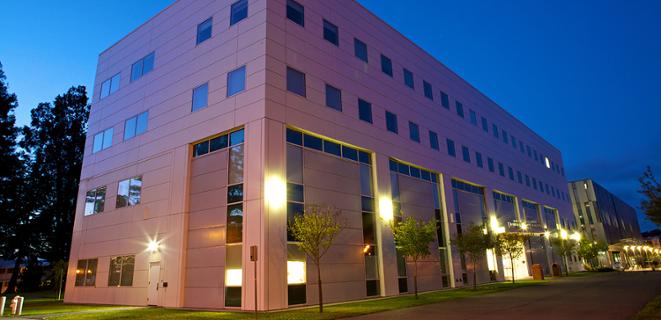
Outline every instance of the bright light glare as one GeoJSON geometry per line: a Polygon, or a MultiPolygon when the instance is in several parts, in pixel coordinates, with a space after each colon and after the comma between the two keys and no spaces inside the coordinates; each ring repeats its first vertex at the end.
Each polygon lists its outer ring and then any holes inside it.
{"type": "Polygon", "coordinates": [[[379,200],[379,209],[380,217],[386,222],[392,221],[393,217],[393,206],[392,202],[390,198],[386,196],[381,196],[379,200]]]}
{"type": "Polygon", "coordinates": [[[500,226],[500,225],[496,216],[492,215],[490,218],[490,225],[491,229],[495,234],[504,233],[505,231],[505,227],[500,226]]]}
{"type": "Polygon", "coordinates": [[[528,227],[527,223],[523,222],[522,224],[521,222],[521,229],[523,230],[527,230],[528,228],[528,227]]]}
{"type": "Polygon", "coordinates": [[[570,237],[572,240],[579,241],[581,240],[581,234],[578,232],[574,232],[570,237]]]}
{"type": "Polygon", "coordinates": [[[560,237],[563,239],[567,239],[568,238],[568,234],[566,230],[562,229],[561,229],[560,233],[560,237]]]}
{"type": "Polygon", "coordinates": [[[304,261],[287,261],[287,284],[302,284],[306,283],[306,267],[304,261]]]}
{"type": "Polygon", "coordinates": [[[550,161],[548,157],[545,157],[545,164],[547,168],[551,168],[550,161]]]}
{"type": "Polygon", "coordinates": [[[238,287],[242,286],[242,269],[227,269],[226,271],[225,282],[225,286],[228,287],[238,287]]]}
{"type": "Polygon", "coordinates": [[[545,238],[548,238],[546,239],[550,238],[551,233],[549,231],[545,231],[544,234],[545,238]]]}
{"type": "Polygon", "coordinates": [[[148,251],[153,253],[158,251],[159,247],[159,242],[155,240],[150,240],[147,246],[147,249],[148,251]]]}
{"type": "Polygon", "coordinates": [[[280,209],[285,205],[286,201],[286,185],[282,178],[274,175],[269,177],[265,182],[265,197],[267,204],[270,209],[280,209]]]}

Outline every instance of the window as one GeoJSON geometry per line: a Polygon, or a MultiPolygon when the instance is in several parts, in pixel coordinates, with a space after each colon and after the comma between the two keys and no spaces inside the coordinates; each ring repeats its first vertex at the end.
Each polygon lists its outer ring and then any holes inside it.
{"type": "Polygon", "coordinates": [[[440,92],[441,96],[441,103],[444,108],[448,109],[450,108],[449,101],[449,96],[445,93],[442,91],[440,92]]]}
{"type": "Polygon", "coordinates": [[[386,122],[387,130],[394,133],[398,133],[398,129],[397,116],[393,113],[386,111],[386,122]]]}
{"type": "Polygon", "coordinates": [[[75,282],[75,286],[95,286],[95,281],[98,261],[95,257],[95,259],[88,259],[78,260],[77,264],[75,282]]]}
{"type": "Polygon", "coordinates": [[[355,56],[361,60],[367,63],[368,62],[368,58],[367,45],[363,42],[360,40],[356,38],[354,38],[354,46],[355,56]]]}
{"type": "Polygon", "coordinates": [[[197,31],[196,44],[199,44],[212,37],[212,25],[213,23],[212,18],[208,18],[208,19],[201,23],[197,25],[197,31]]]}
{"type": "Polygon", "coordinates": [[[208,83],[205,83],[193,89],[192,102],[192,112],[205,108],[208,104],[208,83]]]}
{"type": "Polygon", "coordinates": [[[108,148],[113,145],[112,144],[113,129],[112,127],[98,133],[94,136],[93,143],[93,148],[92,153],[95,153],[108,148]]]}
{"type": "Polygon", "coordinates": [[[512,167],[508,166],[508,175],[510,180],[514,181],[515,177],[514,179],[514,172],[512,167]]]}
{"type": "Polygon", "coordinates": [[[126,120],[124,130],[124,140],[127,140],[136,136],[144,133],[147,129],[148,115],[148,111],[146,111],[126,120]]]}
{"type": "Polygon", "coordinates": [[[431,84],[426,81],[423,80],[423,89],[425,97],[433,101],[433,90],[431,84]]]}
{"type": "Polygon", "coordinates": [[[462,152],[463,160],[468,163],[470,163],[470,152],[467,146],[462,146],[462,152]]]}
{"type": "Polygon", "coordinates": [[[239,0],[232,4],[231,8],[230,25],[230,26],[235,24],[246,18],[248,14],[248,0],[239,0]]]}
{"type": "Polygon", "coordinates": [[[326,106],[335,109],[339,111],[342,111],[342,106],[341,91],[338,89],[328,84],[325,85],[326,97],[326,106]]]}
{"type": "Polygon", "coordinates": [[[456,155],[455,146],[454,141],[450,139],[446,139],[447,149],[448,155],[455,157],[456,155]]]}
{"type": "Polygon", "coordinates": [[[132,286],[133,280],[135,260],[135,256],[121,256],[111,258],[109,267],[108,286],[132,286]]]}
{"type": "Polygon", "coordinates": [[[118,188],[116,202],[116,208],[120,208],[128,206],[132,206],[136,205],[140,203],[141,199],[142,177],[138,176],[129,179],[123,180],[118,183],[118,188]]]}
{"type": "Polygon", "coordinates": [[[84,213],[85,216],[91,215],[97,213],[103,212],[104,210],[105,199],[106,191],[106,186],[102,186],[88,191],[86,194],[84,213]]]}
{"type": "Polygon", "coordinates": [[[429,135],[430,147],[435,150],[439,150],[439,143],[438,136],[436,132],[430,130],[429,133],[429,135]]]}
{"type": "Polygon", "coordinates": [[[492,124],[492,129],[493,135],[495,138],[499,138],[499,132],[498,128],[496,124],[492,124]]]}
{"type": "Polygon", "coordinates": [[[359,119],[369,123],[373,123],[372,116],[372,112],[371,103],[368,102],[361,99],[358,99],[359,115],[359,119]]]}
{"type": "Polygon", "coordinates": [[[324,39],[337,46],[339,46],[339,31],[337,26],[324,19],[323,22],[323,35],[324,39]]]}
{"type": "Polygon", "coordinates": [[[486,118],[485,117],[481,117],[481,119],[482,127],[483,131],[488,132],[488,123],[486,118]]]}
{"type": "Polygon", "coordinates": [[[547,168],[551,168],[550,163],[550,161],[548,157],[544,156],[544,161],[545,165],[547,168]]]}
{"type": "Polygon", "coordinates": [[[455,101],[456,109],[456,111],[457,115],[463,118],[464,118],[464,112],[462,103],[458,101],[455,101]]]}
{"type": "Polygon", "coordinates": [[[147,55],[134,63],[131,68],[131,81],[137,80],[148,73],[153,70],[155,57],[155,52],[152,52],[147,55]]]}
{"type": "Polygon", "coordinates": [[[287,90],[297,94],[304,97],[306,96],[306,85],[305,74],[289,67],[287,67],[287,90]]]}
{"type": "Polygon", "coordinates": [[[476,152],[475,155],[476,163],[478,167],[483,168],[483,163],[482,154],[480,152],[476,152]]]}
{"type": "Polygon", "coordinates": [[[420,142],[419,127],[417,124],[409,121],[409,125],[410,139],[417,142],[420,142]]]}
{"type": "Polygon", "coordinates": [[[246,70],[245,65],[239,68],[232,71],[228,73],[227,78],[227,97],[232,96],[244,90],[245,90],[246,74],[246,70]]]}
{"type": "Polygon", "coordinates": [[[509,143],[508,136],[507,132],[503,129],[502,131],[502,135],[503,143],[509,143]]]}
{"type": "Polygon", "coordinates": [[[473,125],[477,126],[477,116],[475,111],[471,109],[470,108],[469,113],[470,123],[473,125]]]}
{"type": "Polygon", "coordinates": [[[503,176],[504,177],[505,175],[504,166],[500,161],[498,164],[499,175],[503,176]]]}
{"type": "Polygon", "coordinates": [[[392,63],[390,59],[391,58],[386,57],[385,55],[381,54],[381,68],[382,72],[390,76],[391,77],[393,77],[393,74],[392,63]]]}
{"type": "Polygon", "coordinates": [[[523,177],[521,172],[517,170],[517,179],[518,183],[522,184],[523,182],[523,177]]]}
{"type": "Polygon", "coordinates": [[[494,164],[494,160],[491,158],[489,156],[487,160],[488,164],[488,169],[490,172],[494,172],[495,171],[494,164]]]}
{"type": "Polygon", "coordinates": [[[102,83],[100,95],[100,99],[102,99],[115,92],[119,89],[120,83],[120,73],[117,73],[117,74],[106,80],[102,83]]]}
{"type": "Polygon", "coordinates": [[[287,0],[286,14],[288,19],[301,26],[304,26],[304,7],[300,4],[297,2],[293,0],[287,0]]]}
{"type": "Polygon", "coordinates": [[[414,81],[412,72],[405,68],[403,70],[403,74],[404,82],[406,86],[411,88],[414,89],[414,81]]]}

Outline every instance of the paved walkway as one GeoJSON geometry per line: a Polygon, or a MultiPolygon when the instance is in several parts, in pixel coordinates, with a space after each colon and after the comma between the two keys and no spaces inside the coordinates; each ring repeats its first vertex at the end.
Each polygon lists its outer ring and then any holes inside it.
{"type": "Polygon", "coordinates": [[[577,319],[585,320],[592,319],[628,319],[634,315],[648,302],[661,293],[661,272],[622,272],[601,274],[592,276],[569,278],[554,281],[544,286],[527,287],[476,297],[447,301],[435,304],[380,313],[354,318],[356,320],[384,320],[393,319],[397,320],[412,319],[416,320],[437,319],[449,320],[454,319],[503,319],[510,320],[517,319],[554,320],[577,319]]]}

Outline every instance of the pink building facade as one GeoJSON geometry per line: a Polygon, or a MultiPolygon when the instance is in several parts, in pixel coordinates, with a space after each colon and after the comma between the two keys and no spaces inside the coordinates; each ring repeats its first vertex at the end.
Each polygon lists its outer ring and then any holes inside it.
{"type": "MultiPolygon", "coordinates": [[[[470,285],[472,268],[451,245],[451,239],[471,225],[483,225],[493,232],[527,232],[534,235],[524,257],[516,263],[516,275],[529,276],[531,264],[541,264],[547,274],[560,258],[553,255],[547,238],[576,229],[560,152],[464,80],[354,1],[256,0],[178,0],[104,52],[99,57],[75,222],[65,302],[250,310],[273,310],[317,302],[315,265],[308,263],[287,231],[287,221],[312,204],[338,207],[344,228],[322,263],[325,302],[335,302],[403,294],[412,290],[412,265],[397,253],[389,223],[409,216],[437,222],[437,238],[431,246],[432,254],[419,264],[419,286],[422,291],[470,285]]],[[[479,282],[502,280],[510,274],[509,262],[488,251],[482,264],[476,267],[479,282]]]]}

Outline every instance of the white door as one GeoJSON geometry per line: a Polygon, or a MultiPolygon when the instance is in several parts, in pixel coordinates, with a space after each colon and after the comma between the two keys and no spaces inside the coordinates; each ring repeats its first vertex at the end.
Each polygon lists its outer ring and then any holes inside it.
{"type": "Polygon", "coordinates": [[[158,303],[159,276],[160,268],[160,262],[150,263],[149,273],[148,296],[148,305],[157,305],[158,303]]]}

